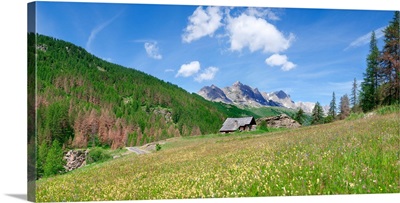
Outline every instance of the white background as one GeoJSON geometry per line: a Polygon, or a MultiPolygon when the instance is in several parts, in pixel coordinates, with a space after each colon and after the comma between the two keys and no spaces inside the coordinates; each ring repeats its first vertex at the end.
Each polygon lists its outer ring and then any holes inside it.
{"type": "MultiPolygon", "coordinates": [[[[0,8],[0,25],[1,29],[0,33],[0,64],[0,128],[0,172],[0,202],[26,202],[27,187],[26,140],[27,135],[26,131],[27,93],[26,82],[27,68],[26,61],[27,57],[26,40],[27,34],[27,0],[2,0],[0,8]]],[[[400,4],[398,0],[308,0],[259,0],[250,2],[249,0],[235,0],[234,2],[227,0],[204,0],[200,1],[186,0],[137,0],[108,0],[110,1],[100,0],[96,1],[90,0],[84,2],[101,2],[142,3],[156,3],[204,5],[255,6],[293,8],[329,8],[350,9],[383,10],[400,10],[400,4]],[[361,6],[358,2],[362,2],[361,6]]],[[[179,200],[149,201],[152,202],[263,202],[267,201],[272,202],[305,202],[309,203],[316,202],[366,202],[371,200],[374,202],[398,202],[400,198],[400,193],[398,194],[354,195],[318,196],[248,198],[225,199],[187,200],[179,200]]],[[[118,201],[121,202],[135,202],[133,201],[118,201]]],[[[66,2],[73,2],[70,0],[66,2]]]]}

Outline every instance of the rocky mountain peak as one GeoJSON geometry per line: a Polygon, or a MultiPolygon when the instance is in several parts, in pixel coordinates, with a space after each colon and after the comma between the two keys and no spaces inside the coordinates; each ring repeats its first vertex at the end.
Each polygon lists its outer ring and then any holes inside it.
{"type": "Polygon", "coordinates": [[[234,86],[243,86],[243,85],[240,81],[236,81],[233,85],[234,86]]]}
{"type": "Polygon", "coordinates": [[[291,97],[282,90],[278,91],[273,93],[280,99],[284,99],[289,97],[291,97]]]}
{"type": "Polygon", "coordinates": [[[226,96],[223,90],[214,85],[210,85],[212,86],[206,86],[201,89],[198,93],[199,95],[208,100],[218,102],[228,103],[229,104],[233,102],[228,98],[226,96]]]}
{"type": "Polygon", "coordinates": [[[222,90],[223,90],[227,98],[228,98],[235,104],[242,106],[256,107],[267,106],[271,105],[262,95],[258,90],[259,89],[254,89],[251,87],[247,85],[243,84],[239,81],[236,81],[232,86],[223,88],[222,90]]]}

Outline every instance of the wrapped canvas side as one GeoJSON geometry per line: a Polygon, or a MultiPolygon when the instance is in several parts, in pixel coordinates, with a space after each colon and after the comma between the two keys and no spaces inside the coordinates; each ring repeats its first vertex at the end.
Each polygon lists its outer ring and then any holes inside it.
{"type": "Polygon", "coordinates": [[[27,144],[28,142],[27,149],[27,158],[28,174],[27,195],[28,201],[36,202],[36,180],[37,174],[36,170],[37,140],[36,115],[35,102],[36,104],[36,38],[36,2],[28,3],[27,10],[28,8],[28,30],[27,45],[28,51],[27,58],[28,62],[27,71],[27,86],[28,84],[27,91],[28,89],[27,96],[27,144]]]}

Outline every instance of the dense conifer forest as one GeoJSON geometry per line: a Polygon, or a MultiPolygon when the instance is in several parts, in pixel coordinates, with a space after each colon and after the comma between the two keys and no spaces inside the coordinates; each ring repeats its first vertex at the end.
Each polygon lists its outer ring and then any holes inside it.
{"type": "Polygon", "coordinates": [[[180,136],[198,135],[217,132],[226,115],[211,103],[194,94],[189,93],[180,87],[158,79],[142,72],[105,61],[70,43],[50,37],[41,35],[29,34],[30,41],[37,41],[28,46],[30,62],[37,61],[36,68],[36,91],[37,129],[39,145],[45,142],[49,147],[55,139],[66,147],[87,147],[93,145],[107,146],[114,149],[126,146],[141,145],[150,142],[171,137],[180,136]]]}

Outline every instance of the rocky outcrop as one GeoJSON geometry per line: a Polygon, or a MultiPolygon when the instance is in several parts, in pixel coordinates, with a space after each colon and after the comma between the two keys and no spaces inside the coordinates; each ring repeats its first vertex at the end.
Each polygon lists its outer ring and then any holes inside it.
{"type": "Polygon", "coordinates": [[[36,49],[41,51],[46,52],[47,50],[47,45],[45,44],[40,44],[36,46],[36,49]]]}
{"type": "Polygon", "coordinates": [[[154,114],[163,116],[166,122],[169,123],[173,122],[172,119],[172,112],[169,110],[165,108],[158,107],[154,109],[153,112],[154,114]]]}
{"type": "Polygon", "coordinates": [[[283,128],[281,127],[288,128],[297,128],[301,126],[298,122],[292,119],[292,118],[285,114],[280,114],[282,115],[272,117],[260,118],[256,120],[257,125],[260,125],[260,123],[265,120],[268,127],[277,128],[283,128]]]}
{"type": "Polygon", "coordinates": [[[86,165],[86,158],[88,154],[88,150],[69,150],[64,157],[65,161],[66,159],[66,164],[64,167],[66,171],[71,171],[84,166],[86,165]]]}

